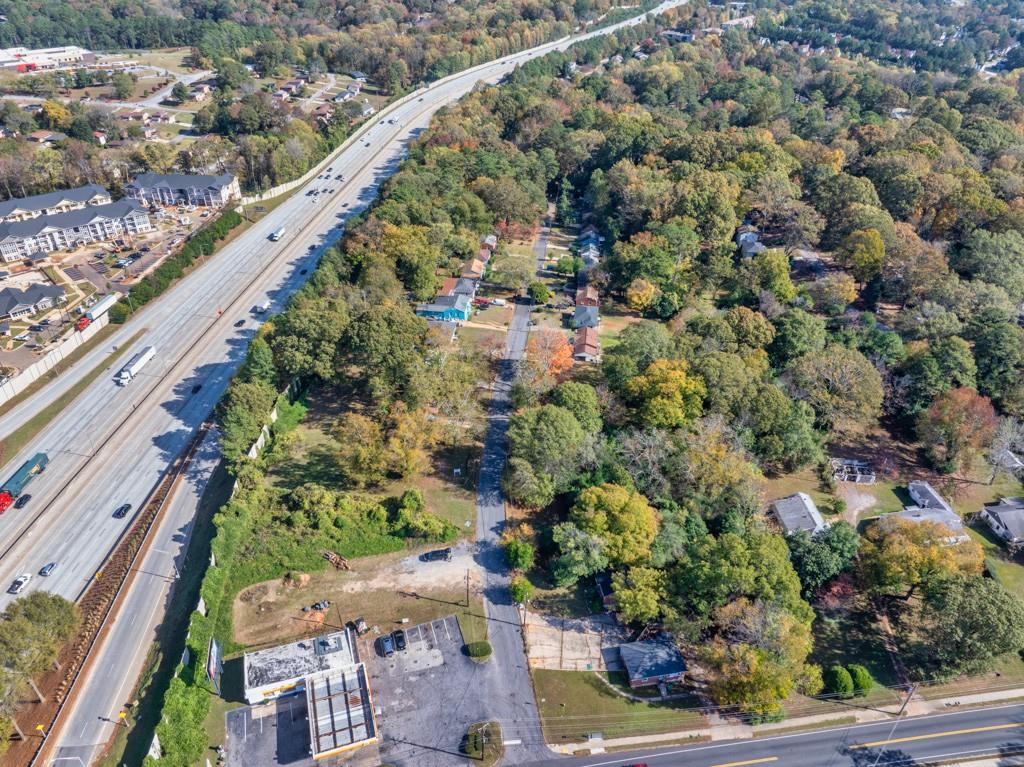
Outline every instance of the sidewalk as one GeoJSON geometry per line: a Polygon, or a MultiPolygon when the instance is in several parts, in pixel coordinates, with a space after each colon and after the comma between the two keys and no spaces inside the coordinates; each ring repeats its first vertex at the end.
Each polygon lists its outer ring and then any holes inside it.
{"type": "MultiPolygon", "coordinates": [[[[826,713],[788,719],[775,723],[753,726],[729,720],[715,714],[708,715],[709,727],[651,735],[596,740],[571,744],[548,744],[548,748],[557,753],[569,755],[583,748],[592,753],[599,753],[607,749],[630,748],[700,739],[715,741],[748,739],[778,731],[790,731],[803,728],[810,730],[840,718],[836,711],[826,713]]],[[[938,699],[924,700],[915,696],[907,706],[905,716],[912,717],[951,711],[951,707],[980,706],[1024,698],[1024,687],[938,699]]],[[[851,707],[845,717],[852,717],[857,724],[889,720],[899,711],[900,703],[871,709],[851,707]]],[[[1010,767],[1014,765],[1024,765],[1024,756],[1018,761],[1007,761],[1007,756],[998,759],[970,762],[969,767],[1010,767]]]]}

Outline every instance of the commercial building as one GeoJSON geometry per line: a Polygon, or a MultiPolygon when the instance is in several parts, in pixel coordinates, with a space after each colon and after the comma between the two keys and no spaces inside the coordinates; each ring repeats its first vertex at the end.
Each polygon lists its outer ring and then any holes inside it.
{"type": "Polygon", "coordinates": [[[125,187],[125,195],[144,204],[173,205],[183,203],[201,206],[221,206],[240,197],[240,188],[237,180],[232,174],[216,175],[159,174],[153,173],[142,173],[125,187]]]}
{"type": "Polygon", "coordinates": [[[352,633],[345,630],[246,654],[243,660],[244,693],[248,704],[257,704],[292,694],[304,693],[307,703],[312,755],[317,760],[378,741],[378,736],[368,678],[365,667],[358,659],[352,633]]]}
{"type": "Polygon", "coordinates": [[[73,45],[43,49],[30,49],[23,47],[0,49],[0,69],[13,70],[19,72],[26,72],[72,68],[95,63],[96,57],[94,53],[88,50],[73,45]]]}
{"type": "Polygon", "coordinates": [[[81,245],[99,241],[106,241],[125,235],[136,235],[153,229],[147,212],[135,200],[121,200],[113,203],[88,206],[56,214],[43,214],[24,220],[0,223],[0,256],[4,261],[11,262],[60,250],[72,249],[81,245]]]}
{"type": "Polygon", "coordinates": [[[83,208],[87,206],[109,204],[112,200],[109,193],[102,186],[91,184],[85,186],[22,198],[18,198],[0,202],[0,222],[23,221],[43,215],[53,215],[83,208]]]}

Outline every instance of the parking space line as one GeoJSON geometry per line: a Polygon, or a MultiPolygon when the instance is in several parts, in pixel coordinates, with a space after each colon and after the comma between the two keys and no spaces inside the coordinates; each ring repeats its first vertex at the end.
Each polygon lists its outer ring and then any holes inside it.
{"type": "Polygon", "coordinates": [[[434,629],[433,622],[430,623],[431,634],[433,638],[434,645],[436,648],[437,644],[437,641],[436,634],[434,629]]]}
{"type": "Polygon", "coordinates": [[[448,623],[447,618],[442,621],[445,631],[447,637],[450,643],[451,639],[451,635],[448,628],[448,623]]]}

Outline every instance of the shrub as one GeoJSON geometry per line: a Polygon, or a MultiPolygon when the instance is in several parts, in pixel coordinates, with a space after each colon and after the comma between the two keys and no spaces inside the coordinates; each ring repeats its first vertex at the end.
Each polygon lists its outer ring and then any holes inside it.
{"type": "Polygon", "coordinates": [[[530,570],[534,566],[535,556],[535,550],[533,545],[527,541],[519,539],[513,539],[508,542],[505,547],[505,552],[511,569],[525,572],[530,570]]]}
{"type": "Polygon", "coordinates": [[[846,668],[838,665],[833,665],[824,674],[825,691],[830,694],[843,698],[851,697],[854,692],[854,683],[850,673],[846,668]]]}
{"type": "Polygon", "coordinates": [[[551,299],[552,293],[545,283],[539,281],[535,281],[530,284],[528,288],[528,292],[531,299],[538,304],[545,304],[551,299]]]}
{"type": "Polygon", "coordinates": [[[534,588],[531,582],[523,576],[519,575],[512,578],[510,585],[511,596],[514,602],[520,604],[526,603],[533,595],[534,588]]]}
{"type": "Polygon", "coordinates": [[[843,498],[837,497],[832,497],[828,503],[828,512],[834,515],[841,515],[847,510],[847,503],[843,498]]]}
{"type": "Polygon", "coordinates": [[[867,668],[859,664],[852,664],[848,667],[848,671],[851,677],[855,695],[860,696],[866,695],[875,685],[875,681],[867,668]]]}
{"type": "Polygon", "coordinates": [[[493,652],[492,648],[488,641],[469,642],[465,646],[466,654],[471,658],[481,660],[488,658],[493,652]]]}

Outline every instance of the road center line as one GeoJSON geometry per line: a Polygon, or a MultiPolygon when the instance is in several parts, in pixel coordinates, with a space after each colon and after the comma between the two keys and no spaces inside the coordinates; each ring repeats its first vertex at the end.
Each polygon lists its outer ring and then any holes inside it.
{"type": "Polygon", "coordinates": [[[859,749],[918,741],[943,737],[1019,728],[1024,726],[1024,722],[995,725],[925,734],[892,739],[869,742],[850,746],[851,749],[859,749]]]}
{"type": "Polygon", "coordinates": [[[747,765],[754,765],[767,763],[777,761],[778,757],[773,756],[771,757],[767,757],[749,760],[727,763],[716,765],[712,765],[712,767],[743,767],[747,765]]]}

